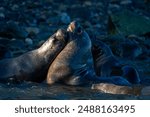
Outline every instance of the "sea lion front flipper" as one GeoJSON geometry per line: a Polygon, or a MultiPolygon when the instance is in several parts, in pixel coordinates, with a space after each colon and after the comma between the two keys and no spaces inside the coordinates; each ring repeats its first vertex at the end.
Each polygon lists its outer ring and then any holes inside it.
{"type": "Polygon", "coordinates": [[[130,83],[134,84],[138,84],[142,81],[141,80],[138,72],[134,67],[127,65],[122,67],[123,75],[122,76],[126,78],[130,83]]]}
{"type": "Polygon", "coordinates": [[[104,77],[109,77],[111,75],[112,69],[113,67],[117,67],[121,65],[119,61],[117,59],[113,54],[109,46],[107,45],[103,42],[99,40],[97,40],[93,43],[92,52],[94,63],[94,67],[96,74],[96,75],[104,77]]]}

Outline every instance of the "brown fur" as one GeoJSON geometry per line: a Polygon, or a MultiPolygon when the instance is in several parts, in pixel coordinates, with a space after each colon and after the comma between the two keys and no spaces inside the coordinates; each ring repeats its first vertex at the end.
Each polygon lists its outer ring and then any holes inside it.
{"type": "Polygon", "coordinates": [[[65,36],[64,31],[60,30],[59,31],[50,37],[41,47],[37,49],[26,53],[18,57],[9,59],[5,59],[0,61],[0,82],[9,82],[10,80],[17,81],[26,80],[28,81],[41,82],[45,79],[47,71],[49,66],[62,49],[64,48],[67,42],[68,41],[64,41],[66,37],[65,36]],[[61,34],[62,32],[62,38],[61,36],[60,32],[61,34]]]}

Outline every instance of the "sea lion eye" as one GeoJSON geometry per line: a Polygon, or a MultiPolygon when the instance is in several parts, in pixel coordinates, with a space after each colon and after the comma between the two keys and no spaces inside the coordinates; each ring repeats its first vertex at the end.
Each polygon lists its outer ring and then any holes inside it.
{"type": "Polygon", "coordinates": [[[82,29],[83,28],[79,27],[77,29],[77,34],[81,34],[82,33],[82,29]]]}

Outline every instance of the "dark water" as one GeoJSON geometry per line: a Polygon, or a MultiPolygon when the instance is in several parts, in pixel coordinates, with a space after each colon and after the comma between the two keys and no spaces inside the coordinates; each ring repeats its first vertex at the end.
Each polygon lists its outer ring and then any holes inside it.
{"type": "Polygon", "coordinates": [[[94,90],[93,90],[88,87],[81,87],[69,86],[58,84],[54,84],[56,85],[49,86],[43,83],[44,84],[28,83],[21,83],[23,84],[15,85],[8,85],[0,84],[0,99],[8,100],[9,99],[15,99],[19,100],[22,99],[29,100],[27,99],[38,100],[36,99],[41,100],[78,100],[82,99],[91,100],[96,100],[107,99],[111,100],[112,99],[122,100],[142,99],[150,99],[150,96],[143,96],[125,95],[117,95],[107,94],[94,90]]]}

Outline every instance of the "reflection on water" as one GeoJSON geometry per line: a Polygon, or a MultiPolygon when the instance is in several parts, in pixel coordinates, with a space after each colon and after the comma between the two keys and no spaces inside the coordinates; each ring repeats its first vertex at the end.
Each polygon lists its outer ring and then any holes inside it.
{"type": "Polygon", "coordinates": [[[107,94],[94,90],[93,90],[88,87],[80,87],[68,86],[60,84],[56,84],[51,86],[49,86],[43,83],[44,84],[30,83],[21,83],[23,84],[15,85],[10,85],[0,84],[0,99],[40,99],[38,100],[42,99],[53,100],[53,99],[58,100],[69,100],[86,99],[123,99],[150,99],[150,97],[148,96],[143,96],[125,95],[117,95],[107,94]]]}

